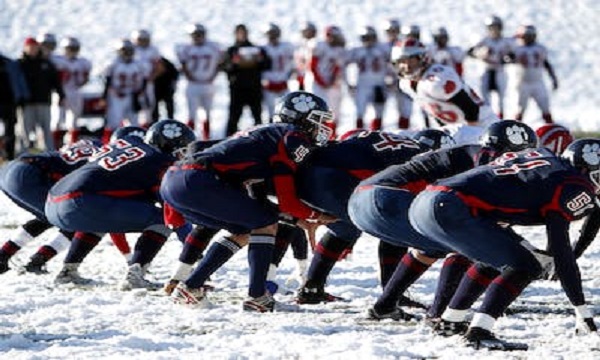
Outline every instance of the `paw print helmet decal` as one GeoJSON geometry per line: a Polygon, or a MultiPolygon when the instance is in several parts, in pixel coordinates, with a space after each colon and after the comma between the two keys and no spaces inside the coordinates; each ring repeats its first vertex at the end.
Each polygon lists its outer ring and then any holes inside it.
{"type": "Polygon", "coordinates": [[[538,145],[538,139],[536,134],[532,128],[521,122],[513,120],[502,120],[491,124],[487,127],[481,137],[480,144],[493,150],[498,153],[515,152],[530,148],[536,148],[538,145]]]}
{"type": "Polygon", "coordinates": [[[585,138],[574,141],[570,144],[561,155],[561,157],[569,162],[573,167],[580,169],[583,173],[587,174],[595,187],[596,193],[600,190],[600,139],[589,138],[585,138]]]}
{"type": "Polygon", "coordinates": [[[166,120],[161,120],[151,126],[148,130],[145,137],[145,142],[158,148],[161,152],[173,154],[178,157],[182,151],[184,151],[187,145],[191,142],[195,140],[195,135],[191,128],[179,121],[170,119],[164,119],[166,120]]]}
{"type": "Polygon", "coordinates": [[[279,122],[292,124],[298,127],[300,131],[307,133],[315,142],[319,146],[323,145],[332,137],[332,122],[333,116],[326,102],[320,97],[308,92],[300,91],[292,92],[278,99],[275,109],[275,114],[274,118],[275,122],[279,122]]]}
{"type": "Polygon", "coordinates": [[[411,137],[416,141],[426,150],[435,150],[447,148],[451,147],[456,145],[454,138],[450,135],[441,130],[433,129],[426,129],[417,132],[411,137]]]}

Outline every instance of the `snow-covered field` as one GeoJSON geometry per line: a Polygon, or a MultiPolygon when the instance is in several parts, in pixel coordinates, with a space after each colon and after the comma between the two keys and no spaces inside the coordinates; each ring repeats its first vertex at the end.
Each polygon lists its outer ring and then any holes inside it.
{"type": "MultiPolygon", "coordinates": [[[[189,309],[171,304],[166,297],[139,292],[121,292],[114,288],[125,272],[125,261],[109,241],[104,240],[82,265],[81,273],[98,281],[98,286],[91,290],[56,288],[52,283],[63,256],[51,261],[48,276],[19,275],[15,270],[1,275],[0,306],[0,359],[89,359],[94,358],[185,359],[192,358],[223,359],[284,358],[288,359],[447,358],[479,358],[586,359],[600,358],[600,339],[573,336],[574,316],[564,314],[566,299],[558,283],[542,281],[531,285],[516,303],[522,312],[499,320],[496,329],[503,337],[531,344],[527,353],[498,353],[478,352],[460,345],[458,338],[437,338],[421,325],[373,324],[356,323],[379,294],[375,240],[364,236],[357,245],[352,260],[340,263],[331,275],[328,291],[352,300],[348,303],[295,307],[289,295],[278,295],[278,299],[289,305],[290,311],[262,315],[242,313],[240,301],[247,286],[245,251],[241,251],[212,278],[218,289],[212,295],[215,305],[212,309],[189,309]]],[[[600,106],[600,93],[595,89],[599,80],[600,42],[597,18],[600,13],[600,2],[593,0],[565,1],[474,0],[462,1],[439,0],[423,1],[371,1],[341,0],[306,2],[283,0],[176,1],[122,0],[118,1],[36,0],[0,0],[0,52],[17,57],[24,37],[46,30],[61,36],[76,35],[83,41],[82,54],[92,59],[97,71],[114,56],[109,44],[136,29],[147,28],[154,34],[154,43],[172,59],[174,43],[186,42],[185,25],[195,22],[205,23],[213,39],[229,45],[234,24],[244,22],[250,26],[252,39],[261,43],[260,26],[269,21],[280,23],[286,37],[296,41],[298,27],[303,20],[313,20],[320,26],[333,23],[341,25],[350,44],[356,44],[357,27],[368,23],[380,27],[384,19],[397,16],[405,24],[415,23],[422,26],[425,39],[429,39],[428,29],[444,24],[450,32],[452,43],[466,46],[481,34],[483,18],[492,12],[504,18],[506,33],[511,35],[520,23],[531,22],[537,25],[540,41],[548,46],[562,86],[553,96],[553,107],[557,121],[580,130],[600,130],[597,112],[600,106]]],[[[586,296],[597,314],[600,310],[600,246],[596,242],[580,261],[586,296]]],[[[0,241],[6,241],[13,227],[27,219],[29,215],[0,195],[0,241]]],[[[178,241],[170,240],[151,267],[152,276],[159,282],[168,279],[180,248],[178,241]]],[[[431,301],[437,278],[437,265],[410,290],[413,296],[425,302],[431,301]]],[[[225,78],[218,77],[219,93],[216,99],[215,128],[220,129],[226,116],[227,95],[225,78]]],[[[544,232],[542,228],[519,229],[535,243],[541,244],[544,232]]],[[[12,265],[24,263],[44,237],[19,253],[12,265]]],[[[294,261],[287,255],[279,270],[283,282],[293,271],[294,261]]],[[[469,60],[466,64],[467,80],[475,87],[476,65],[469,60]]],[[[343,109],[343,121],[353,119],[353,104],[346,98],[343,109]]],[[[537,125],[539,113],[532,106],[525,120],[537,125]]],[[[391,127],[395,114],[391,105],[386,119],[391,127]]],[[[181,89],[178,98],[180,116],[184,110],[181,89]]],[[[576,224],[571,233],[575,237],[580,224],[576,224]]]]}

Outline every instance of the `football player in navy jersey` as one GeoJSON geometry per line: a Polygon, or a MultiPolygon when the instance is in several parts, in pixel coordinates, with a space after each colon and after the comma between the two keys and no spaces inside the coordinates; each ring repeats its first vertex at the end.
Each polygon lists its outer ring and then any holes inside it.
{"type": "MultiPolygon", "coordinates": [[[[341,220],[327,225],[328,230],[316,247],[308,272],[306,283],[299,289],[296,299],[300,304],[314,304],[338,299],[324,291],[326,280],[336,262],[343,256],[344,252],[352,248],[362,232],[351,221],[348,215],[348,200],[360,181],[391,165],[404,163],[416,155],[431,149],[410,138],[385,132],[363,130],[359,132],[354,132],[344,140],[315,150],[308,161],[301,166],[296,176],[300,198],[315,208],[333,215],[341,220]]],[[[397,262],[407,250],[402,247],[384,245],[380,249],[381,284],[386,283],[397,262]]],[[[450,137],[439,130],[430,130],[442,134],[446,137],[450,137]]]]}
{"type": "MultiPolygon", "coordinates": [[[[506,153],[491,163],[434,183],[416,197],[409,210],[410,222],[420,234],[473,260],[492,266],[500,272],[487,289],[481,306],[475,314],[465,335],[465,339],[476,348],[482,347],[505,350],[526,349],[526,344],[511,344],[496,338],[492,331],[495,321],[531,281],[541,274],[545,261],[554,261],[559,279],[567,296],[575,308],[578,331],[589,332],[597,331],[592,315],[585,303],[579,271],[569,242],[569,225],[571,221],[584,217],[595,207],[596,195],[600,185],[600,139],[580,139],[569,145],[560,158],[545,148],[529,149],[516,153],[506,153]],[[519,235],[505,225],[546,225],[549,252],[553,257],[543,255],[519,235]]],[[[453,309],[451,305],[444,314],[444,319],[458,322],[465,320],[468,309],[453,309]]],[[[460,286],[455,296],[460,296],[460,286]]]]}
{"type": "MultiPolygon", "coordinates": [[[[408,210],[413,199],[429,184],[438,179],[448,177],[470,169],[493,158],[499,154],[508,151],[515,151],[537,146],[537,138],[534,131],[526,125],[512,120],[506,120],[489,125],[485,130],[480,145],[464,145],[440,150],[420,155],[405,164],[391,166],[360,183],[349,202],[349,215],[358,228],[396,246],[406,246],[414,248],[403,257],[384,289],[383,293],[368,313],[370,319],[380,319],[391,318],[397,320],[409,319],[413,317],[397,306],[398,300],[410,285],[416,281],[437,259],[442,258],[452,252],[451,248],[437,243],[415,231],[408,220],[408,210]]],[[[447,304],[449,300],[447,293],[451,294],[462,274],[470,264],[466,258],[459,256],[449,256],[443,266],[437,291],[436,300],[428,312],[431,317],[437,317],[447,304]]]]}
{"type": "Polygon", "coordinates": [[[244,310],[262,312],[273,311],[276,302],[264,287],[272,255],[280,212],[298,219],[300,224],[313,232],[318,224],[335,220],[331,216],[313,209],[301,202],[296,193],[296,186],[293,175],[299,164],[305,160],[314,147],[326,143],[332,132],[325,124],[333,117],[324,99],[306,92],[293,92],[281,98],[276,106],[276,119],[278,123],[259,126],[237,134],[171,167],[164,177],[161,187],[161,197],[189,222],[211,228],[228,230],[231,235],[217,240],[192,274],[175,288],[172,295],[174,301],[198,305],[204,298],[204,283],[212,273],[228,260],[237,250],[249,243],[248,258],[250,267],[249,296],[243,303],[244,310]],[[275,195],[278,201],[278,206],[253,191],[260,183],[265,193],[275,195]]]}
{"type": "Polygon", "coordinates": [[[145,270],[162,246],[171,232],[164,224],[161,209],[155,205],[159,202],[158,191],[162,175],[194,138],[193,130],[178,121],[169,119],[157,122],[148,129],[144,140],[134,136],[128,136],[103,146],[90,162],[62,179],[50,189],[45,208],[46,215],[50,223],[65,229],[76,232],[62,269],[56,279],[56,283],[85,283],[89,281],[80,277],[77,270],[82,260],[97,244],[104,233],[118,233],[141,232],[130,261],[129,271],[122,285],[122,290],[137,287],[146,287],[150,285],[143,277],[145,270]]]}
{"type": "MultiPolygon", "coordinates": [[[[44,206],[49,189],[60,179],[69,173],[87,163],[88,159],[99,148],[100,144],[92,141],[82,140],[70,146],[66,146],[57,151],[50,151],[39,154],[25,154],[12,161],[3,168],[0,183],[3,192],[18,205],[33,214],[36,217],[20,227],[11,235],[11,239],[5,243],[0,250],[0,274],[9,270],[8,262],[11,257],[26,244],[53,226],[47,221],[44,211],[44,206]]],[[[43,272],[42,266],[59,252],[67,247],[74,232],[61,229],[47,245],[42,246],[25,267],[26,271],[37,272],[43,272]]]]}

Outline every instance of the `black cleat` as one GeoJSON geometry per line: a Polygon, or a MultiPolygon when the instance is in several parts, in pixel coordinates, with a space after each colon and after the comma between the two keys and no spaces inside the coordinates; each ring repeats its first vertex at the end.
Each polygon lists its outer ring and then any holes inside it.
{"type": "Polygon", "coordinates": [[[310,288],[306,287],[299,288],[299,290],[295,300],[299,304],[317,304],[331,302],[341,301],[345,301],[343,298],[332,295],[324,291],[323,287],[310,288]]]}
{"type": "Polygon", "coordinates": [[[47,261],[45,257],[42,255],[38,253],[36,253],[31,257],[29,262],[24,266],[25,271],[30,273],[39,274],[37,275],[44,274],[48,274],[48,272],[45,265],[47,261]]]}
{"type": "Polygon", "coordinates": [[[529,345],[522,343],[511,343],[497,338],[491,331],[477,327],[473,327],[468,329],[468,330],[464,336],[464,338],[468,346],[475,348],[476,350],[485,349],[499,351],[512,351],[527,350],[529,345]]]}
{"type": "Polygon", "coordinates": [[[428,308],[427,306],[422,303],[415,300],[406,295],[402,295],[399,299],[397,303],[397,307],[405,307],[418,308],[427,310],[428,308]]]}
{"type": "Polygon", "coordinates": [[[428,317],[425,321],[426,325],[431,326],[433,333],[441,336],[448,337],[455,335],[464,335],[467,331],[469,327],[469,321],[456,322],[445,320],[441,318],[432,318],[428,317]]]}
{"type": "Polygon", "coordinates": [[[377,311],[374,307],[368,309],[367,314],[367,320],[378,320],[376,321],[390,319],[396,321],[411,321],[416,319],[416,316],[412,314],[404,312],[403,310],[397,307],[389,311],[377,311]]]}

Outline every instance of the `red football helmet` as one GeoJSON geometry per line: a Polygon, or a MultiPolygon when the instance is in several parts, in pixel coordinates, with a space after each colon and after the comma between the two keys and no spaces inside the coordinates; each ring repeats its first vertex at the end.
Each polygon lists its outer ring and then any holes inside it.
{"type": "Polygon", "coordinates": [[[569,144],[575,140],[569,130],[563,126],[556,124],[547,124],[540,127],[535,131],[539,139],[539,146],[545,147],[549,149],[558,155],[562,153],[569,144]]]}

